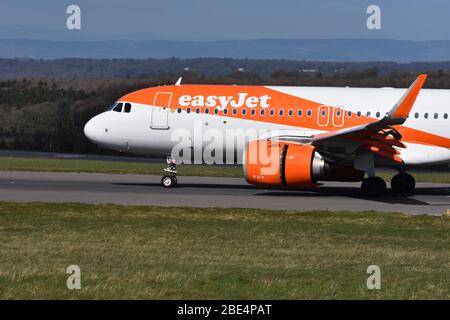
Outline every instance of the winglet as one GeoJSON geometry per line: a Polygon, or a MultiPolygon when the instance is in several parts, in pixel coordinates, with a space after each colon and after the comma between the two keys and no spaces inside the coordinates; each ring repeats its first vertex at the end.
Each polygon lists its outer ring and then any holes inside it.
{"type": "Polygon", "coordinates": [[[424,83],[427,78],[427,74],[422,74],[418,76],[418,77],[402,97],[387,114],[387,118],[396,119],[401,119],[405,120],[409,115],[410,110],[411,110],[420,91],[424,83]]]}

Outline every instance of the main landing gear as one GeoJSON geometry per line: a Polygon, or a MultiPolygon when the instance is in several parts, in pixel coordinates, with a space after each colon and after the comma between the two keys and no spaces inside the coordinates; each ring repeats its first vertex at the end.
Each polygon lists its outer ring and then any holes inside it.
{"type": "Polygon", "coordinates": [[[167,158],[166,163],[167,161],[167,166],[168,167],[163,170],[168,173],[162,177],[161,182],[162,186],[166,188],[172,188],[176,186],[177,185],[177,181],[176,174],[177,172],[175,159],[167,158]]]}
{"type": "MultiPolygon", "coordinates": [[[[407,173],[399,173],[392,178],[391,183],[391,187],[394,192],[398,194],[413,194],[415,187],[415,180],[413,176],[407,173]]],[[[364,196],[371,197],[377,197],[383,195],[387,189],[385,181],[382,178],[373,176],[375,177],[369,177],[364,179],[361,185],[361,191],[364,196]]]]}
{"type": "Polygon", "coordinates": [[[413,176],[407,173],[399,173],[392,178],[391,182],[391,186],[392,190],[396,193],[403,194],[410,194],[414,192],[415,186],[415,180],[413,176]]]}
{"type": "Polygon", "coordinates": [[[361,191],[364,196],[371,197],[377,197],[382,195],[387,192],[386,191],[387,187],[385,182],[382,178],[378,177],[370,177],[363,179],[361,186],[361,191]]]}

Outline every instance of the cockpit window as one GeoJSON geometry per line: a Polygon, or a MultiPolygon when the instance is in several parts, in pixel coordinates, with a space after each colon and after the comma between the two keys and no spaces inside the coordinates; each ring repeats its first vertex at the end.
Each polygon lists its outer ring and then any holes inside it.
{"type": "Polygon", "coordinates": [[[118,104],[116,102],[112,104],[107,110],[108,111],[110,111],[114,109],[114,107],[118,104]]]}
{"type": "Polygon", "coordinates": [[[117,112],[121,112],[122,110],[123,103],[119,103],[115,106],[114,106],[112,110],[117,112]]]}
{"type": "Polygon", "coordinates": [[[130,113],[131,111],[131,104],[129,103],[125,103],[124,106],[124,112],[126,113],[130,113]]]}

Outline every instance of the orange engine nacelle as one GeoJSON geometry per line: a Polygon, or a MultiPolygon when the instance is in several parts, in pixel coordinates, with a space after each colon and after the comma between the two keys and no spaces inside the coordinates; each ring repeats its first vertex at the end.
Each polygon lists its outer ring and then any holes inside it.
{"type": "Polygon", "coordinates": [[[248,144],[243,156],[243,165],[244,175],[247,181],[251,184],[259,185],[282,186],[307,186],[312,185],[316,182],[318,178],[324,175],[325,166],[325,162],[322,156],[316,152],[314,146],[291,143],[284,143],[279,141],[261,140],[255,140],[248,144]]]}

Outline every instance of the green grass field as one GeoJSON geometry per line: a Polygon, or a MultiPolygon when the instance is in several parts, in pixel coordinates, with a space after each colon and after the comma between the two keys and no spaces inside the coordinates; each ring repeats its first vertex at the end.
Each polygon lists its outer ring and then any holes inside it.
{"type": "MultiPolygon", "coordinates": [[[[162,175],[165,164],[123,162],[87,160],[69,160],[13,157],[0,157],[0,171],[37,171],[60,172],[93,172],[123,174],[147,174],[162,175]]],[[[179,175],[196,176],[235,177],[243,177],[242,168],[239,166],[217,166],[195,165],[183,165],[178,167],[179,175]]],[[[427,182],[450,183],[450,171],[444,172],[413,172],[417,182],[427,182]]],[[[382,170],[379,175],[388,181],[396,173],[393,171],[382,170]]]]}
{"type": "Polygon", "coordinates": [[[314,299],[318,298],[345,299],[450,299],[450,217],[409,216],[397,214],[334,212],[306,212],[261,210],[140,207],[105,205],[59,204],[21,204],[0,202],[0,299],[28,298],[33,299],[90,299],[94,298],[179,299],[314,299]],[[74,264],[81,268],[81,290],[67,290],[66,285],[66,267],[74,264]],[[381,290],[366,289],[367,267],[374,264],[381,267],[381,290]]]}

